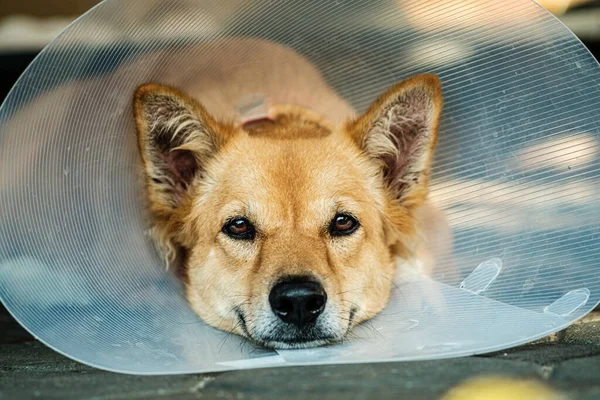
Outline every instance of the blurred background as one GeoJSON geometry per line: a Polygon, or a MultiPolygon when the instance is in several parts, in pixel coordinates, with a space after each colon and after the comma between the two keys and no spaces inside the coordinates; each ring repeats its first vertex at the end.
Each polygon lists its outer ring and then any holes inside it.
{"type": "MultiPolygon", "coordinates": [[[[99,0],[5,0],[0,3],[0,102],[4,98],[16,80],[39,51],[73,21],[79,16],[100,2],[99,0]]],[[[600,0],[536,0],[539,4],[547,9],[555,15],[578,36],[598,60],[600,53],[599,47],[600,41],[600,0]]],[[[519,16],[510,15],[507,17],[519,19],[519,16]]],[[[469,3],[473,0],[460,0],[469,3]]],[[[442,3],[447,0],[442,0],[435,3],[442,3]]],[[[461,23],[452,20],[451,23],[461,23]]]]}

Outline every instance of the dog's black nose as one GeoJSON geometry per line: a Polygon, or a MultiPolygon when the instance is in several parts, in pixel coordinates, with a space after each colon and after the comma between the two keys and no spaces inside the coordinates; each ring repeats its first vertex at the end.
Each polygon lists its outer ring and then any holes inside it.
{"type": "Polygon", "coordinates": [[[313,281],[286,281],[276,284],[272,289],[269,296],[269,302],[274,313],[283,321],[294,325],[300,328],[314,321],[323,311],[326,305],[327,297],[322,285],[313,281]]]}

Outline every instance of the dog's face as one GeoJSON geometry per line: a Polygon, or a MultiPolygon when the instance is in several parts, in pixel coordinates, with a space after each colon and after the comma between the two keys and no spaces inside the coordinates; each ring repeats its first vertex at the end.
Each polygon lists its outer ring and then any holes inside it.
{"type": "Polygon", "coordinates": [[[387,303],[395,273],[395,257],[411,257],[411,240],[416,234],[413,214],[426,198],[430,159],[435,145],[441,105],[440,83],[433,75],[422,75],[396,85],[380,97],[363,116],[335,128],[311,112],[288,106],[275,107],[271,120],[242,127],[217,121],[197,102],[176,90],[155,84],[143,85],[135,95],[135,111],[141,155],[145,166],[148,198],[158,242],[168,259],[182,264],[189,303],[204,321],[218,328],[240,334],[264,346],[282,348],[316,346],[341,339],[355,325],[376,315],[387,303]]]}

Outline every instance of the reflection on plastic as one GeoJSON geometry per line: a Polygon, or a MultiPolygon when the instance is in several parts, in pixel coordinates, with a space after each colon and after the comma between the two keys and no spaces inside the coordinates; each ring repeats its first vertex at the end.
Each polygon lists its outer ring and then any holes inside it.
{"type": "Polygon", "coordinates": [[[550,305],[544,308],[544,312],[558,315],[562,317],[567,317],[586,304],[590,296],[590,292],[587,288],[583,288],[570,291],[550,305]]]}
{"type": "Polygon", "coordinates": [[[238,112],[239,112],[241,121],[243,123],[253,120],[268,117],[268,106],[267,101],[264,95],[259,93],[248,95],[239,100],[235,107],[238,112]]]}
{"type": "Polygon", "coordinates": [[[486,290],[494,281],[498,276],[502,268],[502,261],[497,258],[493,258],[482,263],[460,284],[460,288],[471,292],[475,294],[478,294],[486,290]]]}

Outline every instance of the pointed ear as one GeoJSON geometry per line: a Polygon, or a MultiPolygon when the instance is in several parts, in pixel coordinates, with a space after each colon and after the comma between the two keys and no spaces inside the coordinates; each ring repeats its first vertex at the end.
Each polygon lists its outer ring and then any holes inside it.
{"type": "Polygon", "coordinates": [[[441,83],[435,75],[425,74],[410,78],[392,87],[377,99],[362,116],[348,124],[346,128],[360,147],[365,151],[368,156],[380,164],[385,185],[389,188],[392,197],[400,201],[407,207],[420,204],[426,196],[430,165],[437,139],[437,133],[442,107],[442,96],[441,83]]]}
{"type": "Polygon", "coordinates": [[[215,121],[198,102],[175,89],[157,84],[146,84],[137,89],[134,100],[134,111],[137,128],[139,149],[145,168],[147,186],[151,207],[156,211],[168,212],[178,207],[186,195],[193,180],[202,175],[203,167],[225,142],[227,138],[227,130],[215,121]]]}

